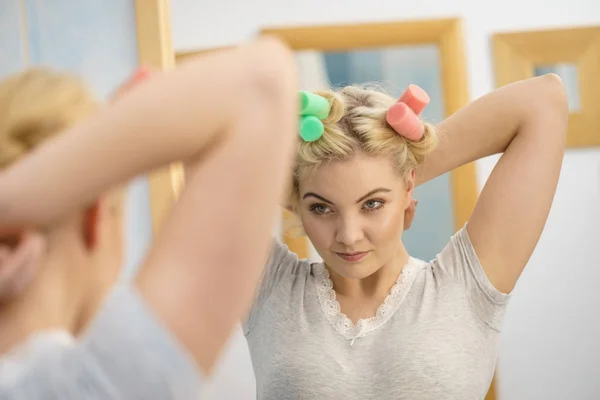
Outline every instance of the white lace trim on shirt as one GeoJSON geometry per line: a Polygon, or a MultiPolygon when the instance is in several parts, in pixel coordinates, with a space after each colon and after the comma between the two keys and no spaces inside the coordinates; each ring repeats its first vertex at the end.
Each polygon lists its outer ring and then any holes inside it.
{"type": "Polygon", "coordinates": [[[333,328],[353,344],[355,340],[380,327],[387,322],[398,308],[404,299],[408,290],[408,286],[412,282],[412,278],[418,269],[415,260],[411,259],[408,264],[404,267],[392,289],[384,301],[378,308],[375,316],[368,318],[358,320],[356,325],[342,312],[340,305],[336,298],[336,294],[330,276],[329,272],[322,263],[314,265],[314,272],[316,280],[316,285],[317,293],[322,309],[333,328]]]}

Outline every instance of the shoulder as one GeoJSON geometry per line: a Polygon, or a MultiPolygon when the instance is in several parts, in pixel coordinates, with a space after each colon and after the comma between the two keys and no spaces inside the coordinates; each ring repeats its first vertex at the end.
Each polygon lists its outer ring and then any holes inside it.
{"type": "Polygon", "coordinates": [[[475,313],[488,325],[498,330],[511,294],[502,292],[495,287],[486,274],[471,241],[466,223],[462,228],[452,235],[449,241],[433,260],[427,263],[427,269],[439,284],[449,284],[464,293],[475,313]]]}
{"type": "Polygon", "coordinates": [[[297,286],[302,282],[306,282],[307,277],[311,274],[312,262],[307,259],[301,259],[283,243],[276,239],[273,239],[271,249],[259,284],[257,288],[254,300],[249,312],[243,324],[245,333],[248,334],[253,326],[257,314],[270,302],[273,297],[279,298],[287,296],[291,294],[293,287],[297,290],[304,290],[304,287],[300,288],[297,286]]]}
{"type": "Polygon", "coordinates": [[[152,312],[132,284],[124,283],[115,285],[98,314],[81,338],[75,341],[63,334],[35,336],[10,355],[0,360],[0,398],[22,399],[41,398],[79,399],[84,397],[97,398],[109,396],[121,398],[143,398],[156,397],[164,399],[194,398],[202,387],[203,377],[190,354],[152,312]],[[132,379],[132,370],[138,379],[132,379]]]}
{"type": "Polygon", "coordinates": [[[268,261],[265,267],[263,282],[264,283],[274,279],[285,279],[290,277],[299,273],[310,273],[311,267],[311,261],[307,259],[300,259],[297,254],[291,251],[287,245],[275,239],[274,238],[268,261]]]}
{"type": "Polygon", "coordinates": [[[21,380],[32,368],[48,359],[52,359],[58,356],[63,352],[75,346],[75,338],[67,332],[61,331],[48,331],[34,334],[12,349],[6,354],[0,358],[0,388],[7,383],[4,382],[15,382],[21,380]]]}

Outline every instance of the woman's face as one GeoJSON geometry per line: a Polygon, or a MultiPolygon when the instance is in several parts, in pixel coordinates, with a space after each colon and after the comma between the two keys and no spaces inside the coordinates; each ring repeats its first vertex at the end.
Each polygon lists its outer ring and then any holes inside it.
{"type": "Polygon", "coordinates": [[[386,157],[376,158],[359,153],[349,160],[341,162],[334,162],[321,166],[315,174],[302,181],[300,189],[297,211],[302,221],[304,229],[315,248],[329,268],[345,278],[360,279],[368,277],[394,258],[401,246],[400,240],[404,225],[404,215],[412,199],[412,190],[414,186],[414,172],[406,180],[397,174],[390,159],[386,157]]]}

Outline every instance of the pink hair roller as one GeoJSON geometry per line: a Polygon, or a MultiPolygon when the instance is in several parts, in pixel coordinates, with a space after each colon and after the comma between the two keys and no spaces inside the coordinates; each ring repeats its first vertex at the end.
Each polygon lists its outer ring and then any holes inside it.
{"type": "Polygon", "coordinates": [[[418,116],[429,103],[430,99],[426,92],[416,85],[411,84],[396,103],[390,107],[386,115],[386,119],[389,125],[400,135],[405,137],[410,140],[415,141],[420,140],[424,133],[424,125],[418,116]]]}

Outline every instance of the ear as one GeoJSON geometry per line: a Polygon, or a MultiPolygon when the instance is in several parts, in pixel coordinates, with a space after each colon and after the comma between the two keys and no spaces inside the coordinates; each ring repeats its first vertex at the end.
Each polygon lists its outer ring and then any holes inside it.
{"type": "Polygon", "coordinates": [[[416,212],[416,209],[418,202],[417,200],[411,200],[410,204],[409,205],[406,209],[404,215],[404,230],[408,230],[411,226],[416,212]]]}
{"type": "Polygon", "coordinates": [[[94,250],[97,244],[97,240],[99,235],[99,223],[98,223],[101,205],[101,201],[96,201],[93,205],[88,208],[84,213],[83,220],[83,236],[86,247],[89,251],[94,250]]]}
{"type": "Polygon", "coordinates": [[[411,196],[411,198],[414,191],[414,190],[416,182],[416,172],[414,167],[409,173],[407,176],[406,181],[406,186],[407,194],[411,196]]]}

